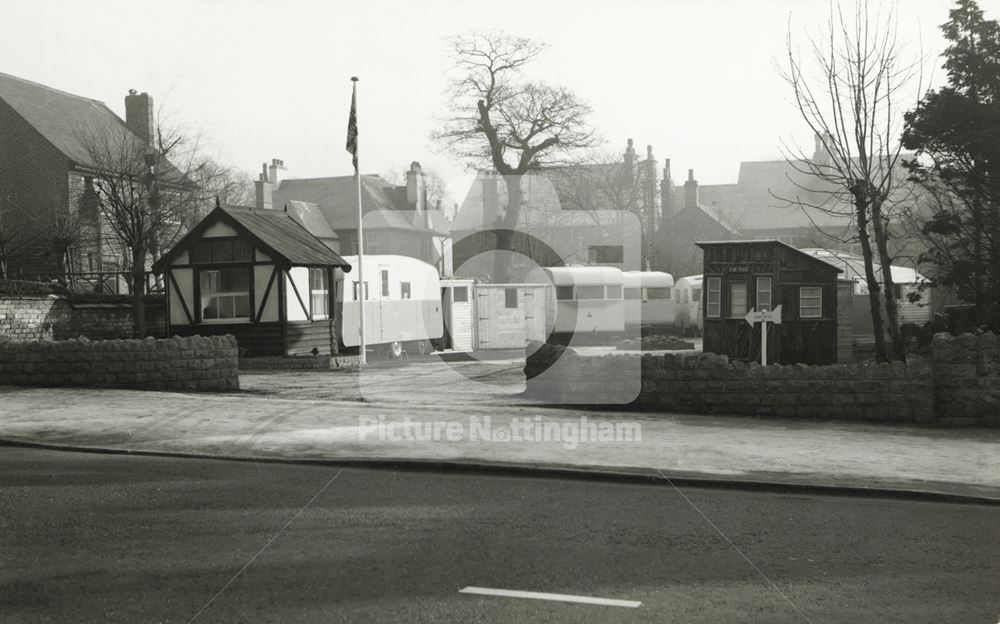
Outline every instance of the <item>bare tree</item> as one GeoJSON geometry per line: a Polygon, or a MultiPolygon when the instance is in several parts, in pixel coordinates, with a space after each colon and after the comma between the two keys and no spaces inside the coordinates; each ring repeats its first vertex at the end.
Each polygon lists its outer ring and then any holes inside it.
{"type": "MultiPolygon", "coordinates": [[[[564,88],[522,79],[522,69],[542,53],[545,46],[529,39],[497,32],[457,37],[451,40],[458,77],[452,82],[447,114],[431,137],[454,154],[467,160],[471,167],[492,167],[503,177],[507,189],[508,205],[496,224],[497,249],[509,249],[513,230],[517,225],[523,200],[522,178],[526,173],[550,165],[564,163],[576,149],[592,146],[594,139],[588,120],[591,109],[572,92],[564,88]]],[[[508,267],[498,260],[495,274],[498,281],[507,281],[508,267]]]]}
{"type": "Polygon", "coordinates": [[[872,14],[865,0],[858,0],[852,15],[846,15],[839,5],[833,9],[822,35],[808,38],[808,53],[802,56],[793,44],[790,27],[787,44],[787,66],[781,72],[793,91],[795,104],[808,127],[822,142],[819,159],[786,147],[786,157],[792,168],[806,181],[794,181],[803,193],[794,198],[785,198],[804,209],[846,216],[857,235],[863,255],[878,360],[905,359],[905,348],[899,325],[889,246],[892,218],[909,203],[898,192],[905,187],[906,174],[902,171],[900,134],[902,119],[897,106],[903,87],[916,76],[919,63],[905,60],[896,37],[896,21],[891,9],[884,17],[880,10],[872,14]],[[886,348],[884,332],[887,325],[892,353],[886,348]],[[881,265],[881,281],[875,273],[876,264],[881,265]],[[884,291],[885,326],[883,324],[882,295],[884,291]]]}
{"type": "Polygon", "coordinates": [[[146,291],[146,266],[182,235],[199,216],[199,210],[205,199],[192,177],[203,170],[204,161],[198,157],[197,141],[191,141],[182,133],[157,127],[149,144],[121,123],[79,129],[78,136],[87,154],[95,188],[99,197],[100,213],[122,251],[123,264],[131,274],[130,289],[133,300],[133,318],[138,336],[145,334],[145,318],[142,298],[146,291]]]}

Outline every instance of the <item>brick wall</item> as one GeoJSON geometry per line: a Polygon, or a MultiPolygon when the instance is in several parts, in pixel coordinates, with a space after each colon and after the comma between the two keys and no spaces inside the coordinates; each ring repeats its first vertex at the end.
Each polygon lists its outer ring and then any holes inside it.
{"type": "MultiPolygon", "coordinates": [[[[92,340],[102,340],[133,337],[133,328],[131,302],[127,296],[100,297],[92,300],[83,297],[56,295],[18,295],[0,294],[0,343],[9,342],[17,343],[44,340],[64,340],[83,336],[92,340]]],[[[164,335],[165,303],[162,297],[145,297],[147,329],[149,334],[159,337],[164,335]]]]}
{"type": "Polygon", "coordinates": [[[924,361],[876,365],[840,364],[825,366],[762,366],[729,361],[725,356],[711,354],[617,355],[585,357],[572,353],[562,356],[564,348],[545,344],[527,358],[526,369],[528,396],[563,403],[572,403],[580,397],[600,393],[611,402],[629,402],[651,410],[697,414],[728,414],[889,422],[934,422],[934,391],[932,366],[924,361]]]}
{"type": "Polygon", "coordinates": [[[947,334],[938,334],[934,339],[931,346],[934,380],[935,409],[939,420],[947,424],[964,425],[1000,426],[1000,337],[991,332],[977,335],[967,334],[952,337],[947,334]]]}
{"type": "Polygon", "coordinates": [[[117,387],[139,389],[203,391],[235,390],[239,389],[237,345],[234,336],[202,337],[197,336],[189,338],[90,341],[85,339],[54,342],[0,343],[0,385],[117,387]]]}

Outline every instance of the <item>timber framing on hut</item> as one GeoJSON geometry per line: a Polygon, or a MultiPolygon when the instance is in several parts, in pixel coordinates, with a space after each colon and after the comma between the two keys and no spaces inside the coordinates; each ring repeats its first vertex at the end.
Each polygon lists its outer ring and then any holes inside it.
{"type": "Polygon", "coordinates": [[[169,336],[234,334],[242,356],[271,356],[337,353],[335,292],[336,270],[350,271],[350,264],[283,211],[218,206],[154,264],[154,271],[164,276],[167,295],[167,320],[169,336]]]}
{"type": "Polygon", "coordinates": [[[703,351],[724,354],[735,360],[760,361],[761,323],[750,326],[745,317],[750,310],[771,311],[781,304],[781,324],[768,323],[768,362],[784,364],[827,364],[838,362],[838,326],[851,320],[838,318],[838,284],[839,268],[777,240],[745,240],[695,243],[704,251],[703,297],[703,351]]]}

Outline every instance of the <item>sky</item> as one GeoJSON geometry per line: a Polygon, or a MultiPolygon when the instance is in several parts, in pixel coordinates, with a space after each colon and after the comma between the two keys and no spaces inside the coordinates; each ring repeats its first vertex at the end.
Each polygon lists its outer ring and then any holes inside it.
{"type": "MultiPolygon", "coordinates": [[[[526,69],[527,76],[569,88],[590,104],[595,131],[619,154],[631,137],[641,155],[650,144],[661,165],[669,157],[674,181],[682,182],[691,168],[702,185],[736,182],[740,161],[780,159],[782,141],[811,146],[812,139],[794,107],[776,66],[786,55],[786,35],[800,36],[821,26],[829,13],[829,0],[510,0],[494,3],[447,0],[345,2],[300,0],[160,0],[0,0],[0,71],[104,102],[124,118],[124,97],[130,88],[150,93],[171,124],[201,135],[205,149],[222,161],[256,176],[265,160],[284,159],[290,177],[315,177],[352,174],[351,159],[344,149],[352,76],[357,76],[362,173],[403,172],[413,160],[444,175],[454,196],[460,200],[469,179],[462,164],[434,146],[428,136],[447,106],[445,91],[452,67],[447,44],[448,36],[497,29],[547,43],[547,53],[526,69]]],[[[946,45],[939,30],[954,2],[946,0],[898,0],[898,36],[909,56],[926,58],[925,86],[943,82],[939,56],[946,45]]],[[[996,17],[986,1],[980,3],[990,17],[996,17]]]]}

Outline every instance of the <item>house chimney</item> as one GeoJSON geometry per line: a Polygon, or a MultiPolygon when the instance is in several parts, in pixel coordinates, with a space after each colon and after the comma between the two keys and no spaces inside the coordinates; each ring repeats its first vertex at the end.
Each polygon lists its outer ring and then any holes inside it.
{"type": "Polygon", "coordinates": [[[412,161],[409,169],[406,174],[406,194],[408,206],[420,213],[424,210],[426,201],[426,192],[424,176],[419,162],[412,161]]]}
{"type": "Polygon", "coordinates": [[[154,124],[153,101],[146,91],[138,95],[135,89],[130,89],[128,94],[125,98],[126,125],[146,143],[150,143],[154,136],[154,124]]]}
{"type": "Polygon", "coordinates": [[[499,216],[498,176],[489,170],[484,170],[481,176],[483,203],[483,224],[488,226],[493,224],[499,216]]]}
{"type": "Polygon", "coordinates": [[[832,141],[832,136],[828,133],[821,134],[817,133],[814,137],[814,152],[812,159],[815,164],[822,165],[829,165],[832,159],[829,150],[829,145],[832,141]]]}
{"type": "Polygon", "coordinates": [[[684,183],[685,197],[685,209],[697,207],[698,203],[698,184],[693,175],[693,169],[688,169],[688,180],[684,183]]]}
{"type": "Polygon", "coordinates": [[[663,178],[660,184],[661,200],[662,214],[668,219],[674,216],[673,194],[674,188],[671,176],[670,165],[670,159],[665,159],[665,163],[663,171],[663,178]]]}
{"type": "Polygon", "coordinates": [[[268,210],[273,209],[273,198],[272,200],[273,187],[268,176],[268,167],[267,163],[262,163],[262,170],[257,181],[255,181],[255,205],[257,209],[268,210]]]}
{"type": "Polygon", "coordinates": [[[277,188],[280,184],[281,173],[287,170],[282,159],[272,159],[270,166],[268,168],[268,180],[271,184],[273,188],[277,188]]]}
{"type": "Polygon", "coordinates": [[[624,165],[626,180],[626,185],[630,186],[634,181],[636,160],[636,156],[633,144],[633,139],[629,138],[627,141],[627,147],[624,156],[624,165]]]}

